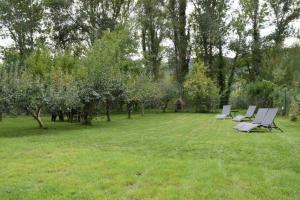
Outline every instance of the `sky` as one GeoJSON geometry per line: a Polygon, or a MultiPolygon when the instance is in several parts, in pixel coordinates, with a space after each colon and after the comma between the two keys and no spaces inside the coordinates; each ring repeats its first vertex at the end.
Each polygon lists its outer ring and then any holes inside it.
{"type": "MultiPolygon", "coordinates": [[[[300,42],[299,38],[291,37],[290,37],[285,40],[285,46],[291,46],[296,44],[300,44],[300,42]]],[[[9,38],[0,38],[0,46],[4,47],[8,47],[12,45],[13,43],[13,41],[9,38]]],[[[261,36],[264,37],[268,35],[274,31],[274,27],[270,26],[267,26],[267,27],[261,30],[261,36]]],[[[230,12],[239,8],[239,0],[231,0],[230,7],[230,12]]],[[[295,30],[300,32],[300,18],[292,23],[292,25],[295,29],[295,30]]],[[[189,15],[193,10],[193,4],[190,2],[189,1],[187,8],[187,14],[189,15]]],[[[230,57],[233,57],[232,52],[228,51],[226,51],[225,54],[230,57]]],[[[165,42],[164,40],[164,45],[169,45],[170,41],[166,40],[165,42]]]]}

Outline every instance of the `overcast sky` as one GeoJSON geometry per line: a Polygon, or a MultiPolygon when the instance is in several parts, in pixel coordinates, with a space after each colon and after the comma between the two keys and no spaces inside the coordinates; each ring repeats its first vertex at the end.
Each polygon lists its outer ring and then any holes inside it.
{"type": "MultiPolygon", "coordinates": [[[[296,44],[300,44],[300,40],[294,37],[291,37],[286,39],[285,44],[287,46],[295,45],[296,44]]],[[[0,38],[0,46],[7,47],[11,46],[13,43],[11,39],[9,38],[0,38]]],[[[261,32],[261,36],[263,37],[268,35],[274,31],[274,27],[270,26],[266,26],[266,28],[262,29],[261,32]]],[[[230,6],[230,10],[231,12],[234,10],[239,8],[239,0],[231,0],[230,6]]],[[[293,22],[292,25],[295,29],[296,31],[300,31],[300,19],[297,19],[299,20],[293,22]]],[[[189,3],[188,6],[187,10],[187,14],[189,14],[193,11],[193,7],[192,3],[189,3]]],[[[227,55],[232,57],[231,52],[227,51],[227,55]]],[[[165,41],[166,45],[168,42],[169,41],[165,41]]]]}

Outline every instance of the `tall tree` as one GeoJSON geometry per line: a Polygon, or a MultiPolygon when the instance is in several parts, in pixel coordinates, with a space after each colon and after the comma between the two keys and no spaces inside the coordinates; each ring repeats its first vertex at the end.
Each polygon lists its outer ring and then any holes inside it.
{"type": "Polygon", "coordinates": [[[275,27],[275,31],[271,36],[271,37],[274,41],[277,47],[283,45],[284,39],[290,35],[291,34],[290,23],[299,18],[300,16],[300,0],[267,0],[268,6],[269,4],[270,9],[274,16],[275,17],[272,23],[276,28],[275,27]]]}
{"type": "MultiPolygon", "coordinates": [[[[246,22],[245,18],[242,13],[238,13],[236,17],[233,18],[230,25],[231,25],[231,33],[236,35],[237,37],[230,41],[229,48],[235,55],[232,62],[230,66],[227,82],[227,88],[224,97],[225,102],[229,102],[230,94],[231,96],[232,87],[234,83],[236,76],[238,68],[240,68],[243,66],[249,66],[248,60],[249,52],[249,47],[247,43],[247,38],[248,34],[246,28],[246,22]]],[[[243,70],[238,70],[241,71],[243,70]]]]}
{"type": "Polygon", "coordinates": [[[190,54],[189,42],[190,38],[190,32],[187,26],[187,17],[186,13],[187,5],[187,0],[169,0],[168,6],[168,10],[170,25],[170,38],[172,39],[174,46],[174,53],[175,61],[176,69],[175,67],[176,73],[176,79],[178,83],[182,86],[184,78],[187,74],[189,70],[190,54]]]}
{"type": "Polygon", "coordinates": [[[194,12],[192,13],[193,27],[195,44],[198,44],[194,47],[196,55],[196,56],[199,60],[199,58],[203,60],[205,65],[208,66],[208,75],[213,76],[212,66],[213,64],[213,50],[214,38],[212,20],[214,19],[213,14],[214,16],[215,1],[203,0],[192,0],[192,2],[194,6],[194,12]]]}
{"type": "Polygon", "coordinates": [[[43,15],[44,10],[41,1],[35,0],[0,0],[0,23],[4,36],[9,37],[14,41],[14,47],[18,50],[22,64],[27,55],[33,50],[37,40],[42,34],[42,27],[41,22],[43,15]]]}
{"type": "Polygon", "coordinates": [[[158,79],[160,75],[160,68],[162,57],[162,50],[161,43],[165,36],[165,21],[164,0],[139,0],[137,6],[138,6],[139,22],[141,29],[141,33],[142,47],[145,63],[149,71],[153,73],[154,79],[158,79]]]}
{"type": "Polygon", "coordinates": [[[197,42],[198,48],[196,48],[196,53],[198,57],[203,58],[205,64],[208,68],[208,74],[210,78],[216,79],[219,87],[220,91],[221,104],[226,104],[224,97],[225,97],[226,85],[226,65],[223,53],[223,49],[226,42],[225,37],[228,31],[228,27],[225,20],[227,15],[228,7],[228,0],[192,0],[195,7],[193,14],[193,25],[195,32],[195,39],[197,42]]]}
{"type": "Polygon", "coordinates": [[[262,56],[261,47],[262,43],[261,39],[260,30],[262,27],[266,12],[266,4],[261,2],[260,0],[240,0],[242,7],[243,12],[246,17],[251,25],[252,43],[251,48],[252,54],[252,58],[250,74],[249,78],[253,81],[254,80],[258,77],[259,77],[261,72],[262,56]]]}
{"type": "Polygon", "coordinates": [[[119,23],[125,22],[129,15],[129,13],[133,0],[78,0],[76,12],[79,13],[78,23],[80,24],[80,28],[82,33],[84,34],[89,45],[93,44],[95,40],[101,38],[103,32],[108,30],[113,31],[119,23]]]}
{"type": "Polygon", "coordinates": [[[74,13],[75,5],[74,0],[45,0],[46,12],[45,16],[47,17],[46,21],[48,32],[49,37],[53,43],[55,48],[63,49],[64,50],[69,49],[78,50],[81,46],[83,39],[80,30],[81,30],[78,14],[74,13]]]}

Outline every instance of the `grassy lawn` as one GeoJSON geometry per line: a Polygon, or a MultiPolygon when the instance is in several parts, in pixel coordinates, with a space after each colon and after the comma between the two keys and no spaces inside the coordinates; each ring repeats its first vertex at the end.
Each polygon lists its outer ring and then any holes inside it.
{"type": "Polygon", "coordinates": [[[178,114],[147,114],[143,117],[135,115],[132,120],[127,120],[125,115],[114,115],[111,124],[104,121],[96,121],[92,127],[85,127],[78,124],[62,123],[51,123],[47,120],[48,130],[38,130],[36,122],[29,118],[4,119],[0,124],[0,199],[123,199],[127,200],[144,199],[257,199],[300,199],[300,123],[292,123],[284,119],[277,120],[278,124],[286,133],[275,132],[238,133],[231,128],[235,123],[230,120],[218,121],[214,120],[214,115],[206,114],[198,114],[180,113],[178,114]]]}

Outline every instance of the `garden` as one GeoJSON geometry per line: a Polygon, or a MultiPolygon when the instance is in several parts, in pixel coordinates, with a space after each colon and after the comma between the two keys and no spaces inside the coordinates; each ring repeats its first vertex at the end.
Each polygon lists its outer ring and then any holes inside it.
{"type": "Polygon", "coordinates": [[[289,1],[275,0],[53,0],[0,0],[0,199],[189,199],[300,199],[300,193],[300,34],[300,0],[289,1]]]}

